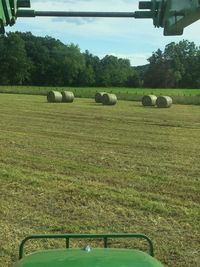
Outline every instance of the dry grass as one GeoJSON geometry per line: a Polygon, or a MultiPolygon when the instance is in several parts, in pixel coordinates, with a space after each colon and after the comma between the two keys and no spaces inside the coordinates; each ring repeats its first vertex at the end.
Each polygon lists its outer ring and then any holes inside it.
{"type": "Polygon", "coordinates": [[[199,262],[199,250],[200,212],[199,208],[200,192],[200,181],[199,177],[200,169],[199,157],[200,145],[200,110],[198,106],[183,106],[175,105],[170,109],[143,108],[137,103],[120,101],[116,106],[112,107],[95,104],[93,100],[77,99],[73,105],[46,103],[46,98],[41,96],[7,95],[0,94],[0,101],[1,124],[0,131],[0,199],[0,267],[11,266],[17,259],[19,242],[24,236],[34,233],[86,233],[123,232],[141,232],[150,236],[154,240],[156,256],[167,266],[181,267],[186,266],[197,267],[199,262]]]}

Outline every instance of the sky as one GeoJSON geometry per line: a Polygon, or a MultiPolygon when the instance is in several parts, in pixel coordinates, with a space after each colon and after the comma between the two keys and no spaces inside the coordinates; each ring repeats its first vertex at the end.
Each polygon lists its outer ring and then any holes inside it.
{"type": "MultiPolygon", "coordinates": [[[[116,19],[112,18],[40,18],[18,18],[16,25],[6,30],[19,31],[25,32],[28,31],[37,36],[50,36],[57,39],[66,44],[73,43],[78,44],[82,52],[89,49],[89,52],[101,58],[108,54],[123,58],[128,58],[133,66],[143,65],[147,63],[147,60],[159,47],[162,51],[169,42],[176,42],[185,39],[192,41],[198,46],[200,45],[200,21],[197,22],[186,28],[182,36],[170,37],[163,36],[163,29],[154,27],[151,19],[139,19],[137,20],[133,18],[128,19],[120,18],[116,19]]],[[[78,11],[124,11],[133,12],[138,10],[138,0],[52,0],[31,0],[31,8],[35,10],[78,11]]]]}

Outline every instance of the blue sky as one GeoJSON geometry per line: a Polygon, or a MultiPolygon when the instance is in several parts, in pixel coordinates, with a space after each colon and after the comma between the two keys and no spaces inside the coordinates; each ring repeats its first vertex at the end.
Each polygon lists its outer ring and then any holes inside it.
{"type": "MultiPolygon", "coordinates": [[[[183,36],[175,37],[163,37],[163,29],[154,28],[153,24],[151,19],[144,20],[124,19],[78,18],[19,18],[16,25],[12,27],[12,31],[31,31],[34,35],[41,36],[50,36],[60,40],[65,44],[72,43],[78,44],[82,52],[83,51],[87,50],[101,58],[107,54],[109,54],[124,58],[128,58],[134,66],[146,64],[147,62],[147,58],[151,56],[152,52],[157,50],[159,48],[164,49],[165,45],[173,41],[177,42],[183,39],[195,42],[199,47],[200,43],[200,37],[199,33],[200,25],[200,21],[197,22],[185,29],[183,36]]],[[[74,0],[32,0],[32,9],[39,10],[94,11],[129,11],[127,12],[138,10],[138,0],[74,0]]]]}

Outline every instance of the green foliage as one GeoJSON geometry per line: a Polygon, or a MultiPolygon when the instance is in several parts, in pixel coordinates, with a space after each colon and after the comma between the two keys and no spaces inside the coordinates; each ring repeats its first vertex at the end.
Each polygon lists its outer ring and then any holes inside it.
{"type": "Polygon", "coordinates": [[[47,36],[45,38],[33,36],[31,33],[17,33],[24,41],[26,45],[27,53],[28,58],[33,62],[34,69],[31,75],[32,80],[29,81],[30,84],[41,85],[48,85],[55,86],[72,85],[74,82],[80,71],[82,71],[85,65],[84,57],[81,53],[79,47],[73,44],[67,45],[63,44],[59,41],[47,36]]]}
{"type": "Polygon", "coordinates": [[[138,68],[132,67],[129,60],[115,57],[116,56],[107,55],[101,59],[86,51],[82,54],[78,45],[70,44],[66,45],[59,41],[48,36],[44,37],[37,37],[28,32],[24,33],[17,32],[15,33],[9,33],[5,36],[0,36],[0,56],[1,64],[0,69],[1,73],[0,80],[0,85],[24,85],[47,86],[82,86],[86,87],[90,86],[107,87],[131,87],[166,88],[200,88],[200,80],[199,76],[200,68],[200,49],[192,42],[184,40],[177,43],[173,42],[165,46],[164,52],[159,49],[149,58],[149,64],[138,68]]]}
{"type": "Polygon", "coordinates": [[[198,47],[196,47],[194,43],[184,40],[177,43],[172,42],[166,46],[164,52],[159,49],[153,53],[149,60],[150,65],[144,77],[145,82],[145,86],[158,88],[163,87],[165,88],[170,87],[181,87],[185,88],[189,87],[194,88],[199,88],[200,86],[199,78],[200,64],[200,51],[198,47]]]}
{"type": "Polygon", "coordinates": [[[65,45],[59,41],[47,36],[43,38],[34,36],[30,33],[23,33],[17,32],[15,33],[10,33],[6,36],[1,37],[0,50],[1,60],[5,63],[1,65],[2,70],[1,75],[0,84],[13,84],[18,85],[22,84],[27,85],[50,86],[70,86],[74,85],[79,86],[93,86],[97,85],[102,86],[134,86],[138,85],[138,79],[136,71],[131,66],[129,60],[125,59],[118,59],[117,57],[107,56],[101,60],[87,51],[81,54],[79,46],[73,44],[65,45]]]}
{"type": "Polygon", "coordinates": [[[137,85],[138,87],[137,81],[138,83],[138,80],[136,76],[135,71],[132,67],[131,69],[130,60],[118,58],[114,56],[105,56],[101,61],[100,67],[98,75],[98,86],[108,87],[109,86],[115,86],[120,87],[118,86],[128,85],[133,86],[135,82],[136,87],[137,85]]]}
{"type": "Polygon", "coordinates": [[[9,33],[6,38],[2,36],[0,38],[0,74],[1,72],[0,79],[0,84],[7,84],[16,85],[16,84],[20,85],[24,83],[28,80],[30,75],[29,72],[31,70],[32,66],[31,62],[27,56],[24,41],[17,35],[13,33],[9,33]]]}
{"type": "MultiPolygon", "coordinates": [[[[200,110],[198,106],[185,106],[175,105],[169,110],[159,110],[155,108],[143,108],[140,103],[120,101],[115,107],[104,106],[95,104],[93,100],[83,99],[76,99],[76,103],[71,105],[57,104],[47,104],[45,96],[12,95],[1,93],[0,102],[1,124],[0,133],[0,226],[1,230],[0,267],[11,266],[17,260],[19,241],[28,234],[43,233],[77,233],[141,232],[150,236],[154,243],[156,256],[166,267],[171,266],[181,267],[186,266],[197,267],[199,263],[199,200],[200,190],[199,175],[200,171],[199,158],[200,145],[199,138],[200,126],[199,122],[200,110]]],[[[35,243],[27,245],[27,250],[49,246],[46,243],[35,243]]],[[[51,240],[49,247],[63,246],[64,242],[54,244],[51,240]]],[[[122,241],[122,246],[129,247],[133,245],[122,241]]],[[[72,245],[78,246],[75,240],[72,245]]]]}

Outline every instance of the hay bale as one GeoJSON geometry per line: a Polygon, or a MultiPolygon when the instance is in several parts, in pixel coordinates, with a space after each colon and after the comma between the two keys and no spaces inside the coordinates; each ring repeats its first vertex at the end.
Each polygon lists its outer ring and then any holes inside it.
{"type": "Polygon", "coordinates": [[[63,91],[61,92],[62,96],[62,102],[68,103],[72,103],[74,100],[74,96],[73,92],[67,91],[63,91]]]}
{"type": "Polygon", "coordinates": [[[62,94],[60,92],[56,91],[50,91],[49,93],[48,91],[47,97],[47,101],[51,103],[58,103],[62,102],[62,94]]]}
{"type": "Polygon", "coordinates": [[[142,102],[143,106],[155,106],[156,104],[157,96],[153,95],[145,95],[144,97],[143,95],[142,102]]]}
{"type": "Polygon", "coordinates": [[[102,103],[102,98],[105,93],[106,95],[106,92],[97,92],[95,95],[95,102],[98,103],[102,103]]]}
{"type": "Polygon", "coordinates": [[[168,96],[159,96],[156,101],[156,104],[158,108],[168,108],[172,106],[173,102],[172,98],[168,96]]]}
{"type": "Polygon", "coordinates": [[[107,93],[102,96],[102,101],[103,105],[115,105],[117,102],[117,96],[114,94],[107,94],[107,93]]]}

